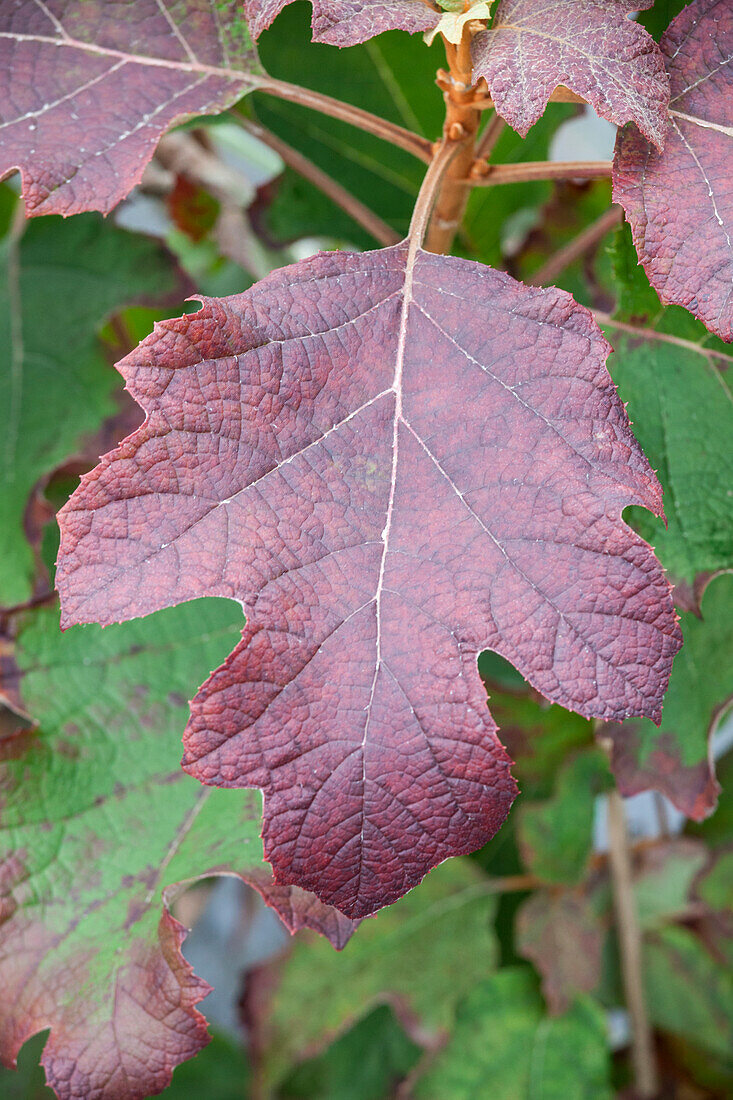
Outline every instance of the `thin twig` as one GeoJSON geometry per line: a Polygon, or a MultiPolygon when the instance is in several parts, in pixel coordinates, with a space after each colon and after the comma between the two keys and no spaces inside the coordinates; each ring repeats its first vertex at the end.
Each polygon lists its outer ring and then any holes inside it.
{"type": "Polygon", "coordinates": [[[612,161],[590,161],[562,162],[540,161],[538,162],[522,162],[514,164],[488,165],[486,173],[473,181],[478,186],[486,186],[540,180],[565,179],[590,179],[610,177],[612,169],[612,161]]]}
{"type": "Polygon", "coordinates": [[[348,214],[359,225],[382,245],[388,246],[398,243],[401,238],[399,234],[371,210],[305,156],[287,144],[274,134],[258,124],[235,115],[239,124],[250,133],[278,153],[284,162],[317,187],[348,214]]]}
{"type": "Polygon", "coordinates": [[[649,1100],[658,1094],[659,1085],[652,1032],[647,1012],[643,985],[641,933],[633,890],[629,841],[623,800],[616,789],[608,795],[608,820],[609,862],[624,990],[631,1028],[631,1049],[636,1091],[641,1100],[649,1100]]]}
{"type": "Polygon", "coordinates": [[[507,124],[503,118],[495,113],[490,119],[477,142],[475,150],[475,155],[477,159],[488,159],[493,151],[507,124]]]}
{"type": "Polygon", "coordinates": [[[535,273],[530,279],[526,280],[527,284],[540,286],[550,284],[569,266],[597,245],[612,229],[622,223],[622,212],[620,207],[614,205],[566,245],[555,252],[535,273]]]}
{"type": "Polygon", "coordinates": [[[611,315],[602,311],[593,311],[598,325],[611,327],[626,333],[639,339],[648,339],[670,344],[702,355],[714,362],[720,360],[733,363],[733,354],[728,354],[692,341],[655,330],[647,326],[636,325],[615,320],[611,315]]]}
{"type": "Polygon", "coordinates": [[[366,131],[405,150],[429,164],[432,153],[432,143],[418,134],[355,106],[303,87],[267,77],[258,82],[255,89],[285,100],[313,109],[334,118],[340,119],[356,127],[366,131]]]}
{"type": "Polygon", "coordinates": [[[28,610],[32,610],[41,607],[53,605],[57,599],[55,590],[48,590],[37,595],[23,602],[7,607],[0,607],[0,620],[14,616],[28,610]]]}

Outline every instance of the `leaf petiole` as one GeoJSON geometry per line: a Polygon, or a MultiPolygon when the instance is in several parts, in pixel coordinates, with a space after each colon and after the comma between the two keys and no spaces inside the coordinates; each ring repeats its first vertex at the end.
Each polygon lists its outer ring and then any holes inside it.
{"type": "Polygon", "coordinates": [[[408,152],[427,163],[432,159],[432,145],[430,141],[407,129],[353,105],[334,98],[297,85],[267,77],[258,79],[255,90],[310,108],[328,116],[339,119],[376,136],[408,152]]]}

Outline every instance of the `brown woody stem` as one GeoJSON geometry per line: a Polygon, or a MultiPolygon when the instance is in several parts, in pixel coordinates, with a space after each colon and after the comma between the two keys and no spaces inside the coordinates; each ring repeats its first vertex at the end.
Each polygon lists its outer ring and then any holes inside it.
{"type": "Polygon", "coordinates": [[[481,176],[473,181],[479,186],[489,186],[538,180],[569,179],[580,179],[584,180],[610,177],[613,164],[609,161],[590,161],[562,162],[540,161],[501,165],[486,165],[481,176]]]}
{"type": "Polygon", "coordinates": [[[284,162],[317,187],[381,244],[387,247],[396,243],[402,238],[390,226],[325,172],[306,157],[259,124],[239,116],[236,121],[250,133],[278,153],[284,162]]]}
{"type": "Polygon", "coordinates": [[[641,933],[633,890],[629,841],[623,800],[619,792],[613,789],[608,798],[609,861],[624,989],[631,1029],[631,1048],[636,1093],[641,1100],[650,1100],[658,1094],[659,1085],[652,1032],[647,1012],[643,984],[641,933]]]}
{"type": "Polygon", "coordinates": [[[566,245],[553,254],[535,273],[527,282],[531,285],[539,286],[551,283],[569,266],[596,246],[610,230],[621,224],[622,212],[620,207],[613,206],[566,245]]]}
{"type": "Polygon", "coordinates": [[[444,127],[444,142],[453,144],[454,153],[440,186],[424,247],[429,251],[442,254],[448,253],[465,211],[473,181],[469,176],[475,157],[475,143],[481,115],[476,103],[479,95],[471,83],[472,71],[470,50],[471,36],[470,24],[464,28],[462,41],[457,47],[450,43],[445,42],[449,73],[439,72],[438,82],[444,93],[446,116],[444,127]]]}
{"type": "Polygon", "coordinates": [[[266,77],[256,83],[255,89],[285,100],[313,109],[334,118],[340,119],[404,149],[428,164],[432,154],[432,146],[430,141],[413,132],[362,109],[342,101],[290,83],[266,77]]]}

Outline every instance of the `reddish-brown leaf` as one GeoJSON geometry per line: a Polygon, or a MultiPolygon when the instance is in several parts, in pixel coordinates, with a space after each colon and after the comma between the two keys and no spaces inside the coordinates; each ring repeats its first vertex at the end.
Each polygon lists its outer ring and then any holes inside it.
{"type": "Polygon", "coordinates": [[[729,0],[694,0],[672,23],[660,42],[671,82],[671,126],[663,154],[656,152],[632,126],[618,136],[614,167],[614,200],[622,204],[630,222],[638,254],[651,282],[664,302],[683,305],[726,341],[733,337],[733,8],[729,0]]]}
{"type": "MultiPolygon", "coordinates": [[[[440,13],[432,10],[423,0],[313,0],[312,30],[313,40],[342,47],[361,43],[385,31],[399,29],[412,33],[427,30],[435,26],[440,18],[440,13]]],[[[291,0],[244,0],[244,5],[252,35],[256,38],[269,26],[280,12],[291,0]]]]}
{"type": "Polygon", "coordinates": [[[651,0],[501,0],[491,28],[476,35],[473,45],[474,79],[484,77],[499,114],[523,136],[541,116],[555,87],[563,84],[587,100],[601,116],[618,125],[633,120],[650,140],[662,148],[668,124],[669,86],[659,48],[646,30],[628,18],[630,12],[651,6],[651,0]]]}
{"type": "MultiPolygon", "coordinates": [[[[574,891],[558,890],[537,890],[523,903],[517,914],[517,951],[535,964],[542,978],[542,989],[551,1012],[557,1014],[565,1012],[580,993],[592,993],[600,983],[602,975],[602,956],[606,930],[603,911],[588,885],[574,891]]],[[[591,881],[594,885],[598,879],[595,875],[591,881]]]]}
{"type": "Polygon", "coordinates": [[[475,664],[486,646],[506,656],[545,696],[590,717],[658,716],[679,634],[668,584],[650,548],[621,521],[621,510],[634,502],[661,513],[661,489],[634,437],[604,363],[609,348],[588,312],[563,292],[523,287],[504,274],[461,259],[436,256],[404,245],[361,255],[324,254],[273,274],[242,296],[206,301],[201,312],[164,324],[119,366],[133,395],[147,412],[146,424],[88,474],[62,513],[63,538],[58,575],[66,623],[125,619],[207,593],[240,599],[249,615],[242,642],[198,693],[185,737],[185,768],[207,784],[265,789],[264,849],[279,882],[297,883],[352,916],[362,916],[396,899],[446,857],[473,850],[493,836],[516,794],[475,664]]]}
{"type": "Polygon", "coordinates": [[[27,214],[72,214],[87,210],[110,211],[140,179],[161,135],[173,124],[191,116],[219,112],[256,85],[257,63],[238,0],[182,0],[176,3],[142,0],[124,4],[89,3],[84,0],[7,0],[0,5],[0,178],[16,168],[21,171],[27,214]]]}

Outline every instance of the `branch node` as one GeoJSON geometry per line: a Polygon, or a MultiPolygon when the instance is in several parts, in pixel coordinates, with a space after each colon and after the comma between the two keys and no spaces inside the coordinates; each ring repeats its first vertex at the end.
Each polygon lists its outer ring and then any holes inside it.
{"type": "Polygon", "coordinates": [[[468,173],[470,180],[476,180],[483,179],[491,173],[492,167],[484,159],[475,159],[468,173]]]}
{"type": "Polygon", "coordinates": [[[462,141],[467,135],[467,131],[461,122],[455,121],[450,124],[447,130],[447,137],[452,141],[462,141]]]}

